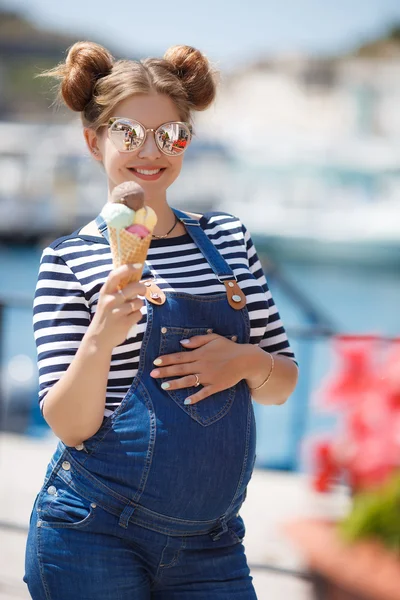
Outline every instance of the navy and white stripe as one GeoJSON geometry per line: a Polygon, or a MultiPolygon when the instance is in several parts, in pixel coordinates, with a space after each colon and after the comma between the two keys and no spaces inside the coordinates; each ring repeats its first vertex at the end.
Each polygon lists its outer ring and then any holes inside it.
{"type": "MultiPolygon", "coordinates": [[[[75,234],[57,240],[43,251],[34,301],[34,329],[38,355],[39,381],[40,386],[39,399],[41,407],[48,391],[60,378],[71,362],[95,312],[100,290],[112,267],[112,259],[110,249],[104,238],[75,234]]],[[[236,217],[223,213],[210,213],[201,218],[200,225],[233,270],[240,286],[246,295],[251,327],[251,343],[256,344],[270,352],[282,354],[294,360],[283,325],[269,289],[258,257],[250,236],[246,229],[236,217]],[[265,298],[268,302],[268,310],[265,309],[265,298]]],[[[182,291],[193,294],[208,294],[225,292],[225,288],[218,280],[207,262],[188,234],[177,237],[160,240],[153,240],[147,256],[147,262],[158,286],[165,291],[182,291]]],[[[138,324],[135,335],[113,350],[107,387],[105,415],[109,416],[121,402],[137,372],[140,350],[146,326],[146,307],[143,307],[143,320],[138,324]]]]}

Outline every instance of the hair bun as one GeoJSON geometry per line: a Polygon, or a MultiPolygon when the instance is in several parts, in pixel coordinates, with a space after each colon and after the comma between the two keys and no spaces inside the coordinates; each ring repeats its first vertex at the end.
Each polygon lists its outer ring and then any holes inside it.
{"type": "Polygon", "coordinates": [[[180,78],[188,96],[188,100],[195,110],[205,110],[214,100],[216,93],[216,73],[211,66],[207,58],[198,50],[192,47],[184,45],[177,45],[168,49],[164,56],[165,60],[172,64],[176,75],[180,78]]]}
{"type": "Polygon", "coordinates": [[[56,69],[54,73],[62,80],[61,87],[61,94],[68,107],[75,111],[83,111],[92,98],[95,84],[99,78],[109,74],[113,66],[114,60],[113,56],[103,47],[97,44],[90,42],[76,42],[69,50],[65,63],[56,69]]]}

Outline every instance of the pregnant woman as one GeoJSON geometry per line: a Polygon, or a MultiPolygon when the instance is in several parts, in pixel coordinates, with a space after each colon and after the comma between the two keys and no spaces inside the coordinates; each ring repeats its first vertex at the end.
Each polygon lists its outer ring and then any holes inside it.
{"type": "Polygon", "coordinates": [[[239,513],[254,466],[256,441],[252,400],[264,405],[284,403],[296,386],[297,367],[248,230],[234,215],[218,212],[197,215],[172,209],[167,200],[167,189],[179,176],[185,151],[192,140],[192,112],[205,109],[214,101],[216,89],[213,69],[200,51],[187,46],[174,46],[162,58],[139,61],[114,60],[106,48],[85,41],[71,47],[65,62],[46,74],[59,78],[61,97],[71,109],[81,114],[85,139],[90,153],[105,171],[108,188],[103,191],[105,203],[115,187],[129,180],[143,187],[146,203],[158,216],[145,264],[132,264],[113,269],[107,229],[101,217],[47,247],[42,256],[34,304],[34,322],[40,381],[40,404],[43,416],[59,440],[33,507],[27,544],[25,580],[33,600],[217,600],[252,599],[256,598],[243,546],[244,525],[239,513]],[[123,285],[137,269],[143,269],[142,282],[123,285]]]}

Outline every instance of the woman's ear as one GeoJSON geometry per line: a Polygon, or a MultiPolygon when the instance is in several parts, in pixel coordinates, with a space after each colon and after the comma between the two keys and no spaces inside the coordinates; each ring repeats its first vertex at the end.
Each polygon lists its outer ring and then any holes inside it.
{"type": "Polygon", "coordinates": [[[88,128],[84,128],[84,137],[88,148],[91,154],[94,159],[100,162],[102,161],[102,154],[99,148],[98,141],[98,134],[92,129],[88,128]]]}

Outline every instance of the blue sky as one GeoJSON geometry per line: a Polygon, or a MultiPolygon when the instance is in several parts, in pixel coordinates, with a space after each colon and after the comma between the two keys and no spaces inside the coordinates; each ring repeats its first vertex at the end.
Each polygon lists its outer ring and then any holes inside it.
{"type": "Polygon", "coordinates": [[[237,64],[273,52],[302,52],[323,53],[338,52],[352,47],[359,42],[384,31],[387,25],[395,21],[400,22],[400,0],[249,0],[169,0],[107,0],[3,0],[0,4],[13,9],[19,9],[41,26],[56,28],[84,39],[95,39],[128,56],[162,55],[169,45],[184,43],[197,46],[221,67],[232,68],[237,64]]]}

